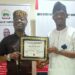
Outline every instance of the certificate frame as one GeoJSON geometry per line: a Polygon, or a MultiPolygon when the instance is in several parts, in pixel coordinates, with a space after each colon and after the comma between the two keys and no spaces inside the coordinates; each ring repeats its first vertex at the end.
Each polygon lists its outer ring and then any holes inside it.
{"type": "Polygon", "coordinates": [[[24,36],[26,37],[21,37],[20,51],[21,53],[21,60],[34,60],[32,61],[37,60],[46,60],[48,55],[48,50],[47,52],[48,44],[48,37],[42,37],[28,36],[24,36]]]}

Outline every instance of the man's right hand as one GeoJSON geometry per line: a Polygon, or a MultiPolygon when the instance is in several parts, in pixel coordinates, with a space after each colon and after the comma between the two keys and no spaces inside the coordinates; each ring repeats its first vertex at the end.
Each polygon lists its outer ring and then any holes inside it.
{"type": "Polygon", "coordinates": [[[10,59],[18,60],[18,59],[20,55],[20,53],[18,52],[14,52],[9,54],[10,55],[10,59]]]}
{"type": "Polygon", "coordinates": [[[45,61],[37,61],[37,68],[42,68],[47,65],[49,61],[47,60],[43,60],[45,61]]]}

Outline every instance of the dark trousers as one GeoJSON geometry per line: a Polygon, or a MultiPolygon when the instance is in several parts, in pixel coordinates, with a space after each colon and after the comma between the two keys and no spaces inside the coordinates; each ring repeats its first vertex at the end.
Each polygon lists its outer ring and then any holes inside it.
{"type": "Polygon", "coordinates": [[[31,64],[26,63],[22,62],[21,63],[20,65],[15,65],[17,64],[13,62],[9,63],[11,62],[8,62],[7,75],[32,75],[31,71],[32,73],[32,69],[31,64]]]}

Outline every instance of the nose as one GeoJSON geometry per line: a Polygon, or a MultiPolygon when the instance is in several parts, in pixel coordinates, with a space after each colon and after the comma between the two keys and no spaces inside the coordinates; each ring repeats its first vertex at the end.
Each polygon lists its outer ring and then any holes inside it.
{"type": "Polygon", "coordinates": [[[59,15],[56,17],[61,18],[61,16],[59,15]]]}
{"type": "Polygon", "coordinates": [[[18,19],[18,22],[21,22],[21,19],[18,19]]]}

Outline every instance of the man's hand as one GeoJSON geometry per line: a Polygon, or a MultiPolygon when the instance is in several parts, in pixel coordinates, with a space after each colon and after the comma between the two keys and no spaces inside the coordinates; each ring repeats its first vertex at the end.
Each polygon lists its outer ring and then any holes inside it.
{"type": "Polygon", "coordinates": [[[37,61],[37,68],[42,68],[48,64],[48,60],[43,60],[45,61],[37,61]]]}
{"type": "Polygon", "coordinates": [[[49,53],[58,53],[58,49],[55,47],[51,47],[53,48],[49,48],[47,49],[49,53]]]}
{"type": "Polygon", "coordinates": [[[12,52],[14,53],[10,53],[10,58],[13,59],[17,60],[19,58],[20,54],[19,52],[12,52]]]}

